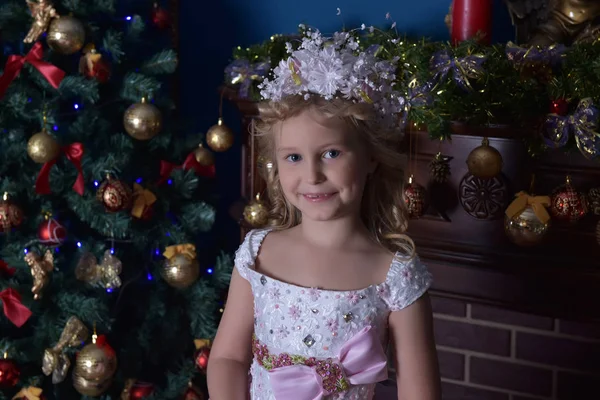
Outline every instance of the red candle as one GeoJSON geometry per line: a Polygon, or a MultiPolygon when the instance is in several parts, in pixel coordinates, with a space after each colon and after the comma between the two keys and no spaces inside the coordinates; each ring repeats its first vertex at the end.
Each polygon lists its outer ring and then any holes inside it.
{"type": "Polygon", "coordinates": [[[492,4],[492,0],[454,0],[452,10],[452,28],[451,35],[452,43],[456,44],[461,41],[467,40],[472,38],[479,33],[481,38],[479,43],[486,44],[490,44],[491,40],[492,4]]]}

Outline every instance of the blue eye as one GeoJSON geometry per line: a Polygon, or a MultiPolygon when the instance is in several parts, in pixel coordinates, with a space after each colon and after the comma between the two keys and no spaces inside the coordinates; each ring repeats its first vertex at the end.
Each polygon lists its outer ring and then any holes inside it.
{"type": "Polygon", "coordinates": [[[297,154],[291,154],[286,157],[286,160],[294,163],[299,161],[301,160],[301,156],[297,154]]]}
{"type": "Polygon", "coordinates": [[[338,150],[329,150],[324,153],[324,158],[331,159],[337,158],[342,153],[338,150]]]}

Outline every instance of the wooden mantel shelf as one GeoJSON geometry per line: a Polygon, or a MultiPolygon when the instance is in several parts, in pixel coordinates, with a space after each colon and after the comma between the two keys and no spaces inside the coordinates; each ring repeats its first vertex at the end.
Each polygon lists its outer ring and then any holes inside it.
{"type": "MultiPolygon", "coordinates": [[[[549,153],[540,159],[532,160],[527,154],[522,137],[532,133],[503,127],[471,128],[463,124],[455,124],[452,128],[452,141],[442,143],[430,140],[427,132],[411,131],[407,135],[413,150],[406,172],[414,174],[417,182],[428,187],[429,177],[429,163],[438,151],[452,157],[450,178],[444,190],[435,193],[436,199],[443,199],[444,210],[440,212],[433,203],[424,217],[410,221],[408,234],[415,240],[420,256],[428,265],[434,277],[432,292],[437,295],[496,305],[520,311],[574,320],[600,322],[600,247],[595,238],[595,226],[600,216],[589,215],[575,224],[552,223],[544,242],[536,247],[522,248],[511,243],[504,232],[503,211],[518,191],[529,189],[531,177],[535,173],[535,194],[550,194],[554,188],[563,183],[567,174],[571,175],[574,186],[585,192],[594,187],[600,187],[600,164],[589,161],[578,154],[566,155],[560,151],[549,153]],[[480,183],[469,180],[465,161],[471,150],[480,145],[483,136],[489,137],[491,145],[499,150],[504,160],[503,170],[492,186],[481,189],[499,191],[505,197],[499,212],[493,215],[470,215],[461,204],[461,188],[480,183]]],[[[255,144],[250,132],[252,119],[256,117],[257,107],[253,101],[238,98],[235,90],[224,86],[221,90],[224,97],[234,103],[242,115],[243,124],[242,197],[248,200],[264,189],[265,182],[257,175],[255,144]]]]}

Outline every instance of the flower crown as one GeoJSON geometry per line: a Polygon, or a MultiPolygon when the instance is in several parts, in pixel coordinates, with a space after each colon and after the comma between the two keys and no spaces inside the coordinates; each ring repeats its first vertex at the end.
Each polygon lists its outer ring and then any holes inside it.
{"type": "Polygon", "coordinates": [[[286,43],[288,58],[283,60],[273,69],[270,78],[265,78],[259,86],[263,100],[278,101],[287,96],[302,95],[306,100],[312,95],[318,95],[328,100],[341,97],[349,100],[371,104],[380,113],[381,117],[391,124],[398,123],[395,114],[404,110],[405,101],[400,92],[394,89],[397,59],[390,61],[377,58],[378,46],[372,46],[364,51],[360,51],[358,41],[348,32],[335,32],[332,38],[323,37],[319,31],[307,28],[298,49],[294,50],[291,43],[286,43]]]}

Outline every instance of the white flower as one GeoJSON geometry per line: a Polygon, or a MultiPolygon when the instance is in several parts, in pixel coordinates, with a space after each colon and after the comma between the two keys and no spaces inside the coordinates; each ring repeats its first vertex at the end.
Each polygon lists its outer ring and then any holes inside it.
{"type": "MultiPolygon", "coordinates": [[[[366,51],[359,51],[360,45],[349,32],[336,32],[332,38],[325,38],[319,31],[308,28],[297,50],[289,43],[285,44],[290,57],[282,61],[273,69],[272,74],[259,85],[263,98],[277,101],[286,96],[295,95],[302,95],[304,99],[309,99],[311,95],[319,95],[329,100],[341,96],[353,102],[370,102],[382,114],[382,119],[393,122],[396,118],[388,114],[402,111],[404,103],[401,94],[393,89],[396,67],[399,60],[385,61],[375,57],[377,46],[373,46],[366,51]]],[[[361,29],[367,29],[363,23],[361,29]]]]}

